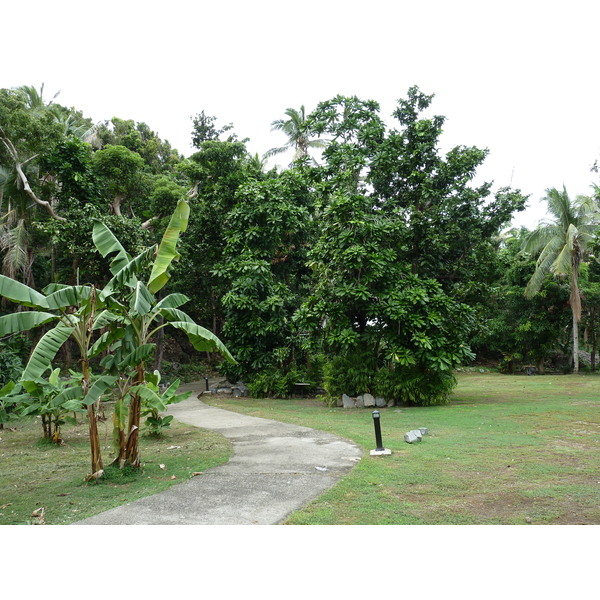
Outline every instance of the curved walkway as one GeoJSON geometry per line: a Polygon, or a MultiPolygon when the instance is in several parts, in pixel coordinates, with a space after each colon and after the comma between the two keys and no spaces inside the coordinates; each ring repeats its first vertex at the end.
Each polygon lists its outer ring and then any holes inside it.
{"type": "MultiPolygon", "coordinates": [[[[332,486],[352,469],[363,455],[362,449],[353,443],[330,434],[312,429],[239,414],[208,406],[193,395],[187,400],[169,408],[169,412],[180,422],[218,432],[230,440],[233,446],[233,456],[227,464],[207,470],[203,474],[158,494],[132,502],[76,523],[80,524],[123,525],[129,524],[150,525],[241,525],[252,524],[265,525],[281,523],[293,512],[301,508],[332,486]]],[[[205,382],[182,386],[181,390],[202,390],[205,382]]]]}

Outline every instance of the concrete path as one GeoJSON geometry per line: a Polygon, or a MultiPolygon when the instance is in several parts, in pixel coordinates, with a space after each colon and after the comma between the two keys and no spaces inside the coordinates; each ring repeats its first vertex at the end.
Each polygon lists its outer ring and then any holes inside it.
{"type": "MultiPolygon", "coordinates": [[[[197,476],[164,492],[138,500],[81,521],[75,524],[124,525],[128,524],[151,525],[155,524],[176,525],[240,525],[251,524],[266,525],[279,523],[332,486],[355,466],[362,456],[362,449],[353,443],[330,434],[312,429],[239,414],[208,406],[193,395],[187,400],[171,407],[169,411],[180,422],[218,432],[232,441],[234,454],[227,464],[205,471],[203,475],[197,476]]],[[[204,383],[181,386],[181,391],[187,390],[202,391],[204,383]]]]}

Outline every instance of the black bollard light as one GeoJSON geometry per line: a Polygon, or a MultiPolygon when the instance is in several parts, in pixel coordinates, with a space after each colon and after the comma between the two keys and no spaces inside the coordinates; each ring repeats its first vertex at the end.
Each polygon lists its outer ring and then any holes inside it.
{"type": "Polygon", "coordinates": [[[206,375],[204,378],[205,379],[206,391],[209,391],[209,385],[208,383],[209,379],[206,375]]]}
{"type": "Polygon", "coordinates": [[[382,451],[386,448],[383,447],[381,431],[380,420],[380,412],[376,410],[372,413],[374,423],[376,442],[376,451],[382,451]]]}
{"type": "Polygon", "coordinates": [[[372,456],[385,455],[389,455],[392,453],[391,450],[384,448],[382,440],[381,428],[380,421],[380,412],[376,410],[372,413],[374,423],[376,442],[376,449],[371,451],[370,453],[372,456]]]}

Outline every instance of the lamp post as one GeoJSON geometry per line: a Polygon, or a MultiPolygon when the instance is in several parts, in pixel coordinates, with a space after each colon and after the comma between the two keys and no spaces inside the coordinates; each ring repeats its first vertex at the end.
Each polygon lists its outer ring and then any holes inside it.
{"type": "Polygon", "coordinates": [[[374,424],[376,443],[376,449],[370,451],[370,455],[391,455],[391,450],[387,449],[383,446],[381,430],[380,417],[380,412],[375,409],[372,414],[374,424]]]}

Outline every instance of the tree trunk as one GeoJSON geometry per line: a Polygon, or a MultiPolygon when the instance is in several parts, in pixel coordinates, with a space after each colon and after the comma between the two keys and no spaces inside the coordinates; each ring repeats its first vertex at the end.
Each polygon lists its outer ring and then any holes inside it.
{"type": "MultiPolygon", "coordinates": [[[[126,463],[135,468],[140,468],[139,435],[141,412],[141,398],[137,393],[131,396],[129,411],[129,417],[128,432],[126,446],[126,463]]],[[[144,377],[145,373],[143,364],[137,366],[137,375],[135,384],[143,384],[145,379],[144,377]]]]}
{"type": "MultiPolygon", "coordinates": [[[[101,445],[98,430],[96,412],[94,402],[87,407],[91,458],[91,464],[92,470],[87,479],[97,479],[103,475],[104,471],[103,463],[101,455],[101,445]]],[[[84,358],[82,361],[82,389],[84,398],[91,387],[91,373],[88,360],[84,358]]]]}
{"type": "Polygon", "coordinates": [[[103,473],[103,462],[101,456],[101,449],[94,403],[91,403],[88,407],[89,435],[90,439],[91,460],[92,470],[90,478],[98,479],[103,473]]]}
{"type": "Polygon", "coordinates": [[[578,325],[577,318],[575,312],[573,312],[573,372],[578,374],[579,368],[579,348],[578,329],[578,325]]]}
{"type": "Polygon", "coordinates": [[[538,360],[537,366],[537,370],[538,374],[544,374],[544,365],[545,361],[544,357],[540,357],[538,360]]]}

